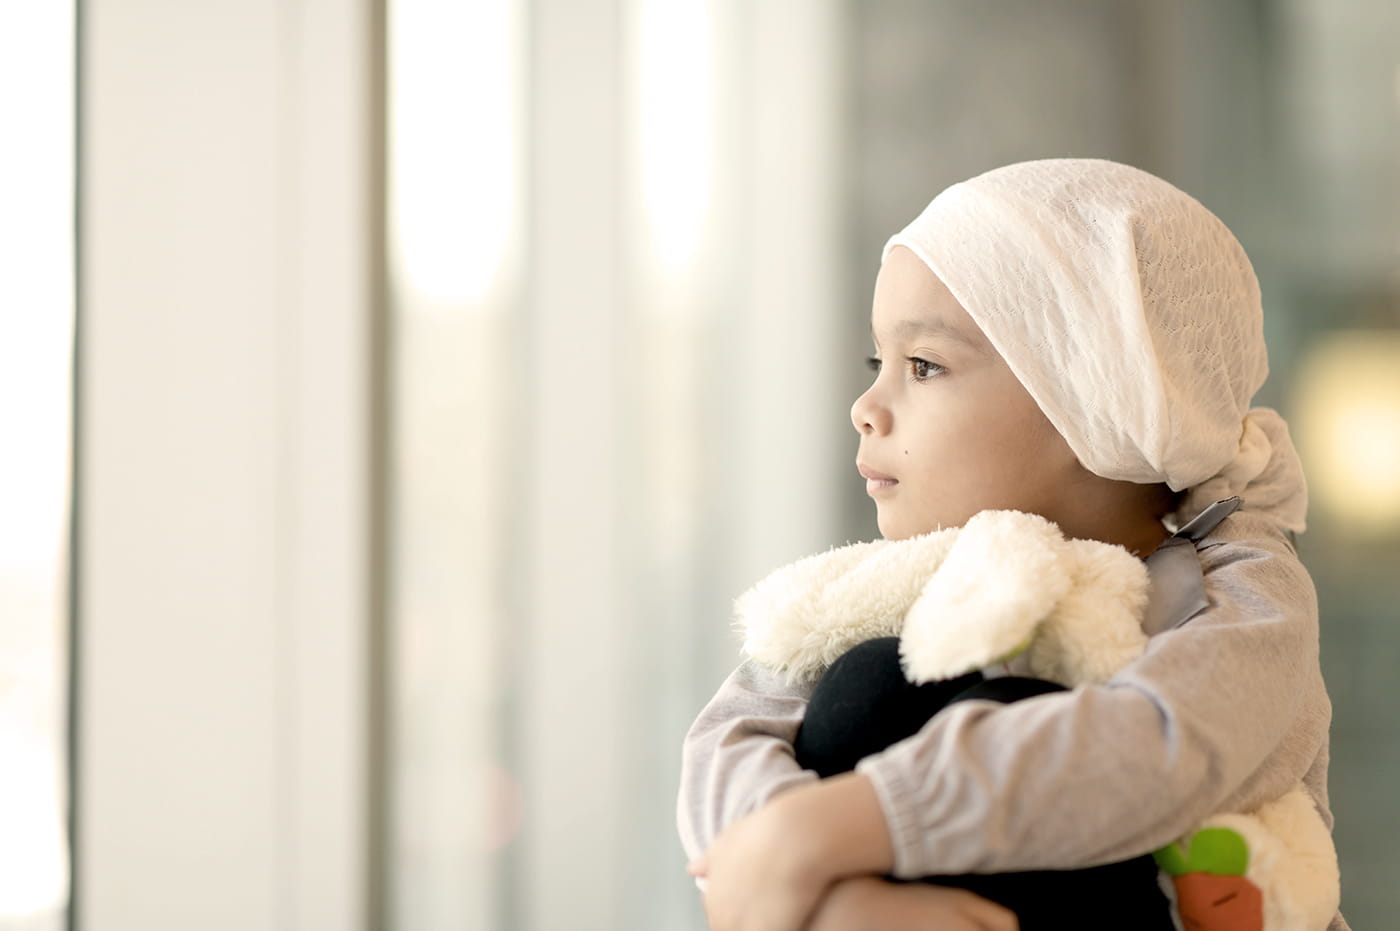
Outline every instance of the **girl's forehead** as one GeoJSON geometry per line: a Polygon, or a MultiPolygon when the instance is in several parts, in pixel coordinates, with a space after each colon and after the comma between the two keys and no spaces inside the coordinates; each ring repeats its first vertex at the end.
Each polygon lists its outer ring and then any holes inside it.
{"type": "Polygon", "coordinates": [[[883,339],[905,342],[922,336],[952,340],[981,351],[990,350],[990,343],[972,318],[947,287],[913,252],[901,246],[891,250],[880,270],[876,285],[871,317],[872,336],[877,344],[883,339]]]}

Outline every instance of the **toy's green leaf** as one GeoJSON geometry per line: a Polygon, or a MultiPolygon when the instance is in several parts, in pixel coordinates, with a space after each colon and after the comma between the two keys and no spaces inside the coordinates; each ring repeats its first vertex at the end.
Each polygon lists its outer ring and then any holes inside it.
{"type": "Polygon", "coordinates": [[[996,658],[990,665],[994,665],[1002,663],[1008,662],[1023,653],[1029,648],[1034,637],[1034,630],[1018,644],[1005,654],[996,658]]]}
{"type": "Polygon", "coordinates": [[[1159,868],[1169,875],[1174,877],[1187,873],[1189,868],[1186,856],[1179,844],[1173,842],[1154,852],[1153,856],[1159,868]]]}
{"type": "Polygon", "coordinates": [[[1204,829],[1198,832],[1189,840],[1188,866],[1189,872],[1199,872],[1219,876],[1244,876],[1247,870],[1249,858],[1248,845],[1238,832],[1227,828],[1217,827],[1204,829]]]}

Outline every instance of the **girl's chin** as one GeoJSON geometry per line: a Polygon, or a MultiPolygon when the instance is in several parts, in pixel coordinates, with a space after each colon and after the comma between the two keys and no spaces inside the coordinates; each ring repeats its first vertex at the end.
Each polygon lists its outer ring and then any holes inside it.
{"type": "MultiPolygon", "coordinates": [[[[895,519],[882,513],[877,522],[881,535],[886,540],[895,541],[907,539],[929,532],[916,526],[911,527],[907,523],[895,519]]],[[[935,529],[930,526],[929,530],[935,529]]]]}
{"type": "Polygon", "coordinates": [[[933,520],[917,520],[901,519],[889,509],[881,508],[877,518],[877,525],[882,537],[887,540],[894,541],[908,539],[955,526],[960,526],[962,522],[951,519],[944,522],[933,520]]]}

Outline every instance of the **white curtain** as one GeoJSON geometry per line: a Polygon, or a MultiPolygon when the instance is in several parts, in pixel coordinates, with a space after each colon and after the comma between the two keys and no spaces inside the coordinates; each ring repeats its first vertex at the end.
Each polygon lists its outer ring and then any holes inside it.
{"type": "Polygon", "coordinates": [[[5,295],[0,307],[0,579],[0,837],[0,931],[59,931],[67,918],[70,851],[64,825],[68,804],[68,589],[71,456],[74,238],[73,234],[75,105],[74,80],[75,11],[72,3],[26,4],[0,2],[0,125],[23,128],[24,145],[8,145],[0,156],[0,266],[5,295]]]}
{"type": "Polygon", "coordinates": [[[864,309],[843,307],[840,160],[840,14],[837,2],[713,0],[554,0],[471,4],[449,12],[418,0],[392,0],[390,7],[390,244],[393,308],[389,664],[390,925],[416,929],[683,929],[703,926],[672,823],[681,738],[691,718],[737,660],[729,600],[774,565],[839,542],[842,480],[854,474],[846,392],[859,348],[839,344],[864,309]],[[446,240],[461,247],[433,273],[430,259],[446,240]]]}

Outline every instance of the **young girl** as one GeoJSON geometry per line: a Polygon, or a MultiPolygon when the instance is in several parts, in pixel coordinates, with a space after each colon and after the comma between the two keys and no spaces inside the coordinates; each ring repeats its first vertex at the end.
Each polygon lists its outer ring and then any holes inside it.
{"type": "MultiPolygon", "coordinates": [[[[851,408],[860,443],[857,461],[885,538],[896,541],[963,524],[982,510],[1017,510],[1049,518],[1069,537],[1119,544],[1146,561],[1150,584],[1146,652],[1107,682],[1005,704],[975,700],[950,704],[909,737],[863,757],[854,771],[823,779],[799,764],[794,748],[813,691],[751,660],[740,666],[701,713],[686,738],[677,821],[714,931],[864,928],[1015,928],[1011,911],[961,889],[883,879],[1077,869],[1132,860],[1181,836],[1213,811],[1249,811],[1302,781],[1327,825],[1328,701],[1319,670],[1316,595],[1291,541],[1304,526],[1306,486],[1284,422],[1274,411],[1248,406],[1267,375],[1259,287],[1243,249],[1220,221],[1193,199],[1158,178],[1112,161],[1064,159],[1010,165],[948,188],[886,245],[872,303],[875,381],[851,408]]],[[[1328,928],[1347,928],[1338,912],[1328,928]]]]}

